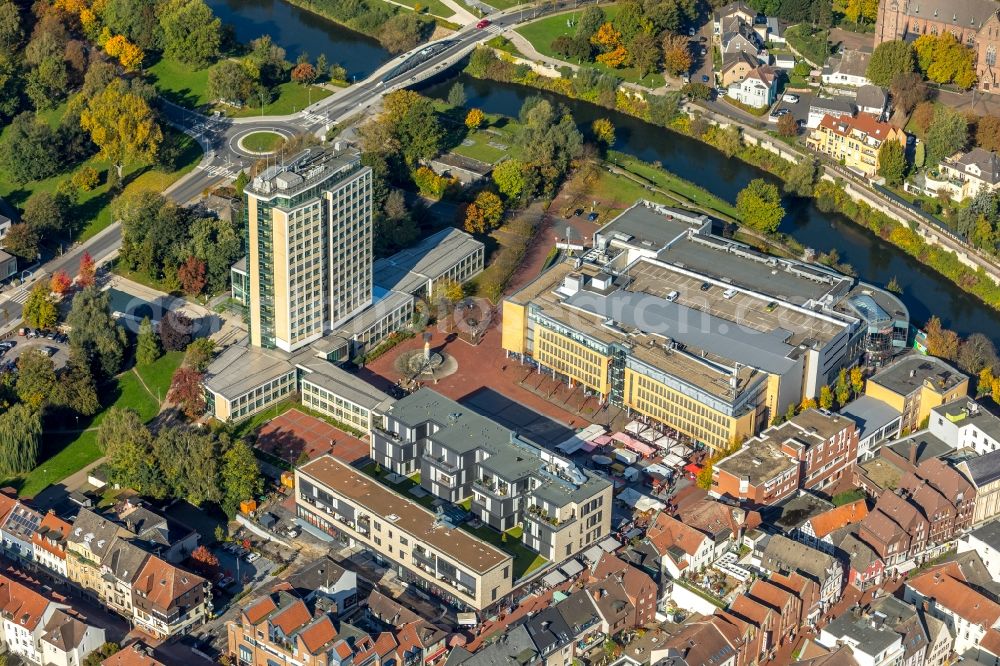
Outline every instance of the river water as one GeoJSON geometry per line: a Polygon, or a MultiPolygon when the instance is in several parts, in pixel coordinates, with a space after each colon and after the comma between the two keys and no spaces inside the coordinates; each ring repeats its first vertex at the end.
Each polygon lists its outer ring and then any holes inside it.
{"type": "MultiPolygon", "coordinates": [[[[844,217],[819,211],[812,201],[790,197],[785,200],[786,215],[779,228],[818,252],[838,251],[842,261],[852,265],[861,279],[884,287],[895,276],[904,289],[902,297],[915,324],[922,325],[933,313],[938,315],[946,326],[965,336],[974,332],[983,332],[1000,345],[1000,314],[923,264],[844,217]]],[[[722,198],[734,203],[737,194],[750,180],[761,177],[777,182],[768,173],[731,158],[689,137],[647,123],[621,113],[514,84],[478,80],[460,73],[442,76],[423,87],[423,93],[443,99],[454,82],[461,81],[465,86],[469,104],[489,112],[516,116],[526,97],[540,94],[568,106],[580,127],[588,127],[595,118],[610,118],[616,127],[616,150],[633,155],[645,161],[662,163],[663,168],[695,183],[722,198]]],[[[206,0],[222,21],[235,25],[237,38],[244,42],[267,33],[286,50],[290,60],[305,50],[313,58],[324,52],[331,63],[338,62],[359,78],[392,57],[373,40],[279,0],[206,0]]]]}
{"type": "MultiPolygon", "coordinates": [[[[909,309],[912,322],[920,325],[936,313],[946,326],[965,336],[974,332],[984,332],[1000,346],[1000,314],[917,260],[841,215],[821,212],[811,199],[786,197],[785,206],[787,213],[779,229],[819,252],[838,251],[842,261],[852,265],[862,280],[884,286],[895,276],[903,287],[902,299],[909,309]]],[[[525,86],[475,79],[462,73],[431,83],[421,91],[431,97],[444,98],[453,82],[462,81],[470,105],[488,112],[516,116],[526,97],[541,94],[551,100],[566,105],[581,128],[588,127],[596,118],[610,118],[616,129],[615,150],[633,155],[647,162],[659,162],[664,169],[681,176],[733,204],[739,191],[753,178],[765,178],[779,184],[770,174],[738,160],[726,158],[722,153],[694,139],[650,124],[630,116],[588,103],[538,91],[525,86]]]]}
{"type": "Polygon", "coordinates": [[[349,77],[363,78],[393,57],[376,40],[280,0],[206,0],[207,4],[222,21],[233,26],[238,42],[245,43],[264,35],[270,35],[274,42],[286,50],[287,58],[293,63],[302,52],[307,53],[313,61],[321,54],[325,54],[330,64],[338,63],[346,69],[349,77]]]}

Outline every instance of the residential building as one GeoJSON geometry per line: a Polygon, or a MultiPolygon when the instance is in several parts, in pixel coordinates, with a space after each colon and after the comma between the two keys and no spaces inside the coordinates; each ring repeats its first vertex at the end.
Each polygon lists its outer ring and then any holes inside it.
{"type": "Polygon", "coordinates": [[[295,476],[296,502],[300,522],[313,528],[316,533],[341,537],[353,544],[362,545],[384,561],[391,562],[406,580],[424,586],[460,605],[481,610],[503,599],[513,588],[515,574],[511,555],[457,527],[446,517],[437,515],[416,502],[402,496],[330,455],[325,455],[297,468],[295,476]]]}
{"type": "Polygon", "coordinates": [[[760,65],[751,71],[740,81],[729,86],[727,95],[744,105],[755,108],[768,107],[773,103],[777,96],[778,82],[778,72],[769,65],[760,65]]]}
{"type": "Polygon", "coordinates": [[[965,153],[960,152],[940,162],[939,167],[941,178],[934,180],[939,182],[928,182],[929,186],[933,185],[935,190],[940,192],[943,188],[956,202],[971,198],[982,192],[995,192],[1000,186],[1000,157],[994,152],[976,147],[965,153]]]}
{"type": "Polygon", "coordinates": [[[2,536],[4,549],[9,556],[16,560],[26,563],[33,562],[34,558],[33,536],[37,531],[42,520],[42,514],[18,499],[0,519],[0,536],[2,536]]]}
{"type": "Polygon", "coordinates": [[[1,249],[0,250],[0,282],[11,278],[17,275],[18,271],[16,257],[1,249]]]}
{"type": "Polygon", "coordinates": [[[980,644],[989,631],[1000,627],[1000,605],[979,591],[978,586],[971,585],[959,565],[953,561],[932,568],[908,579],[904,588],[903,600],[923,609],[925,613],[944,622],[954,638],[954,652],[961,654],[980,644]]]}
{"type": "Polygon", "coordinates": [[[806,619],[801,599],[794,593],[770,581],[762,579],[757,579],[752,582],[746,594],[752,600],[771,609],[776,614],[778,619],[777,630],[773,638],[773,644],[777,646],[792,638],[806,619]]]}
{"type": "Polygon", "coordinates": [[[870,85],[863,85],[857,89],[855,100],[860,113],[869,114],[882,121],[889,108],[889,98],[886,90],[878,86],[870,85]]]}
{"type": "Polygon", "coordinates": [[[0,573],[0,629],[8,652],[17,655],[34,664],[43,664],[43,652],[42,639],[47,632],[46,628],[54,615],[67,607],[49,600],[17,581],[0,573]]]}
{"type": "Polygon", "coordinates": [[[877,176],[879,167],[879,155],[881,147],[885,141],[895,141],[905,148],[906,142],[905,132],[868,114],[863,113],[853,118],[825,116],[807,138],[807,145],[812,149],[828,155],[848,168],[869,177],[877,176]]]}
{"type": "MultiPolygon", "coordinates": [[[[286,581],[291,591],[308,603],[322,599],[322,605],[325,610],[335,616],[339,616],[349,613],[355,609],[361,601],[358,597],[358,585],[357,574],[338,565],[330,556],[316,560],[292,575],[286,581]]],[[[406,624],[401,620],[398,624],[406,624]]]]}
{"type": "Polygon", "coordinates": [[[984,524],[962,536],[958,543],[957,549],[959,554],[967,552],[973,552],[977,553],[984,566],[994,580],[1000,580],[1000,521],[994,520],[984,524]]]}
{"type": "Polygon", "coordinates": [[[996,518],[1000,517],[1000,452],[992,452],[976,457],[972,457],[958,463],[957,468],[970,482],[975,487],[975,505],[972,522],[972,526],[981,525],[996,518]]]}
{"type": "MultiPolygon", "coordinates": [[[[7,234],[12,226],[13,222],[7,215],[0,214],[0,240],[2,240],[7,234]]],[[[6,206],[6,203],[0,200],[0,204],[6,206]]]]}
{"type": "Polygon", "coordinates": [[[869,514],[865,499],[860,499],[828,510],[822,513],[809,517],[799,529],[799,540],[817,549],[830,554],[835,554],[836,547],[834,543],[835,533],[849,526],[859,523],[869,514]]]}
{"type": "Polygon", "coordinates": [[[906,434],[921,428],[934,407],[952,402],[968,394],[969,378],[946,362],[936,357],[910,353],[867,379],[865,393],[890,405],[902,414],[901,431],[906,434]]]}
{"type": "Polygon", "coordinates": [[[852,118],[857,112],[856,99],[845,97],[836,97],[828,98],[816,97],[810,100],[806,126],[810,130],[817,128],[824,117],[828,115],[834,118],[852,118]]]}
{"type": "Polygon", "coordinates": [[[928,542],[932,544],[945,544],[964,532],[971,526],[976,502],[975,491],[971,483],[955,469],[940,459],[932,459],[921,463],[915,471],[909,473],[902,478],[899,485],[899,491],[905,495],[908,501],[919,509],[929,523],[928,542]]]}
{"type": "Polygon", "coordinates": [[[163,663],[152,656],[152,650],[147,646],[139,642],[135,642],[117,652],[101,662],[101,666],[167,666],[163,663]]]}
{"type": "Polygon", "coordinates": [[[857,88],[871,84],[866,75],[869,62],[871,58],[871,52],[857,49],[844,49],[841,53],[828,59],[822,71],[821,79],[823,84],[836,87],[848,87],[857,88]]]}
{"type": "Polygon", "coordinates": [[[754,506],[766,506],[778,503],[797,493],[800,483],[799,464],[789,456],[772,440],[755,438],[748,441],[741,449],[712,465],[713,478],[710,493],[715,496],[732,498],[754,506]]]}
{"type": "Polygon", "coordinates": [[[359,153],[348,151],[311,151],[307,149],[281,166],[270,166],[244,187],[245,218],[248,222],[248,255],[250,303],[249,327],[252,345],[292,352],[334,330],[372,303],[372,169],[362,166],[359,153]]]}
{"type": "Polygon", "coordinates": [[[806,611],[808,618],[812,619],[830,607],[840,598],[843,587],[843,566],[832,556],[781,535],[772,535],[768,541],[761,556],[761,567],[768,572],[782,574],[796,573],[813,581],[819,587],[819,596],[814,605],[806,611]]]}
{"type": "Polygon", "coordinates": [[[853,612],[848,611],[840,615],[821,629],[817,642],[832,650],[842,645],[850,646],[854,658],[860,666],[896,666],[903,654],[902,636],[888,626],[878,624],[853,612]]]}
{"type": "Polygon", "coordinates": [[[573,592],[567,597],[556,603],[554,607],[559,613],[575,638],[578,654],[586,654],[592,648],[607,639],[602,627],[603,619],[591,592],[585,589],[580,589],[573,592]]]}
{"type": "Polygon", "coordinates": [[[925,34],[941,34],[948,32],[954,35],[959,42],[972,48],[975,55],[974,70],[977,76],[977,86],[981,91],[995,92],[1000,79],[1000,70],[997,66],[997,52],[1000,47],[1000,21],[995,3],[990,0],[961,0],[947,3],[933,2],[929,3],[916,0],[890,0],[880,4],[876,22],[874,46],[887,41],[900,40],[911,41],[925,34]]]}
{"type": "Polygon", "coordinates": [[[732,639],[723,629],[721,623],[710,620],[685,623],[676,634],[667,639],[665,644],[666,654],[656,663],[665,666],[736,666],[738,662],[738,647],[732,639]]]}
{"type": "Polygon", "coordinates": [[[540,666],[545,663],[538,651],[525,624],[520,624],[507,631],[496,640],[472,653],[460,646],[452,649],[444,666],[495,666],[516,663],[522,666],[540,666]]]}
{"type": "Polygon", "coordinates": [[[431,298],[438,284],[453,282],[462,284],[479,274],[484,269],[484,244],[463,231],[450,227],[425,238],[417,245],[403,250],[389,257],[376,260],[373,266],[374,285],[383,289],[407,293],[419,298],[431,298]]]}
{"type": "Polygon", "coordinates": [[[813,517],[819,516],[836,508],[831,502],[817,495],[800,491],[797,495],[779,504],[761,510],[762,522],[787,537],[811,545],[807,542],[816,541],[813,536],[806,535],[802,530],[808,526],[808,521],[813,517]]]}
{"type": "Polygon", "coordinates": [[[715,36],[721,35],[724,31],[725,23],[725,19],[737,19],[748,25],[752,25],[756,22],[757,12],[741,0],[737,0],[713,10],[713,27],[715,36]]]}
{"type": "Polygon", "coordinates": [[[527,630],[536,652],[545,666],[569,666],[574,662],[575,656],[574,641],[575,635],[556,608],[549,606],[524,621],[523,625],[527,630]]]}
{"type": "Polygon", "coordinates": [[[805,657],[793,662],[794,666],[860,666],[858,661],[854,657],[852,648],[847,645],[842,645],[833,650],[814,656],[805,657]]]}
{"type": "Polygon", "coordinates": [[[72,527],[70,524],[56,516],[54,512],[50,510],[42,519],[38,529],[32,537],[34,561],[43,568],[63,578],[68,578],[66,543],[72,527]]]}
{"type": "Polygon", "coordinates": [[[875,550],[857,536],[857,528],[852,528],[844,534],[836,548],[835,553],[846,567],[847,573],[847,584],[852,585],[862,591],[881,584],[885,570],[885,562],[875,550]]]}
{"type": "Polygon", "coordinates": [[[114,521],[92,510],[83,508],[78,513],[74,520],[66,544],[67,555],[66,560],[67,577],[74,583],[88,596],[105,601],[106,584],[102,566],[105,560],[111,553],[120,537],[129,537],[128,531],[114,521]]]}
{"type": "Polygon", "coordinates": [[[606,625],[605,632],[610,636],[617,635],[621,630],[641,628],[654,622],[655,618],[658,589],[656,582],[647,574],[611,553],[605,552],[590,571],[589,580],[585,587],[595,599],[595,604],[606,625]]]}
{"type": "Polygon", "coordinates": [[[666,425],[686,437],[716,449],[726,448],[735,440],[753,436],[776,415],[835,380],[840,368],[852,365],[865,353],[867,323],[846,305],[859,286],[852,279],[818,266],[764,255],[744,245],[708,233],[711,221],[686,211],[640,202],[595,232],[595,248],[579,260],[559,263],[504,301],[502,345],[508,354],[615,404],[666,425]],[[635,304],[644,304],[640,317],[635,304]]]}
{"type": "Polygon", "coordinates": [[[715,550],[714,542],[707,535],[664,512],[660,512],[646,531],[646,539],[653,547],[659,555],[662,569],[675,579],[691,572],[701,571],[713,562],[715,550]]]}
{"type": "Polygon", "coordinates": [[[741,82],[754,70],[761,65],[755,54],[749,52],[741,51],[733,53],[729,53],[724,56],[722,66],[720,71],[722,84],[722,88],[728,88],[741,82]]]}
{"type": "Polygon", "coordinates": [[[861,522],[858,531],[858,538],[870,546],[884,562],[887,569],[898,570],[901,565],[925,551],[927,545],[930,526],[927,519],[918,508],[893,492],[887,491],[880,495],[874,509],[861,522]]]}
{"type": "Polygon", "coordinates": [[[46,623],[40,641],[42,663],[46,666],[82,666],[85,658],[105,643],[105,630],[87,624],[61,610],[56,610],[46,623]]]}
{"type": "Polygon", "coordinates": [[[971,398],[962,397],[954,401],[932,408],[928,427],[931,434],[937,437],[954,449],[971,449],[979,456],[996,451],[1000,448],[1000,419],[984,409],[971,398]]]}
{"type": "Polygon", "coordinates": [[[371,457],[384,468],[405,476],[420,471],[420,485],[426,492],[454,504],[471,497],[470,511],[485,524],[501,532],[523,523],[523,544],[557,564],[599,542],[610,533],[611,484],[593,473],[579,468],[569,460],[517,435],[512,431],[425,387],[396,402],[384,412],[382,424],[373,431],[371,457]]]}
{"type": "Polygon", "coordinates": [[[154,637],[161,638],[184,634],[210,619],[212,609],[210,583],[199,576],[183,570],[156,556],[150,554],[139,571],[132,586],[133,623],[154,637]]]}
{"type": "Polygon", "coordinates": [[[200,537],[198,532],[180,524],[168,517],[153,511],[146,502],[132,497],[113,506],[109,513],[133,535],[132,541],[147,551],[157,555],[174,564],[184,561],[197,548],[200,537]]]}
{"type": "Polygon", "coordinates": [[[878,446],[885,441],[895,439],[900,435],[903,414],[888,403],[868,395],[862,395],[845,405],[839,412],[856,422],[858,433],[857,460],[866,461],[873,457],[878,446]]]}

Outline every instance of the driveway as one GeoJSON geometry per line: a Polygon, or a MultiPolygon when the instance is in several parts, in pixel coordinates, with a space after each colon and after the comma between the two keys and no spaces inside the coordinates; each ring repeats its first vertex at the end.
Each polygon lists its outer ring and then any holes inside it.
{"type": "Polygon", "coordinates": [[[16,362],[19,357],[30,349],[47,350],[52,352],[51,357],[57,370],[64,367],[69,360],[68,345],[58,341],[45,338],[28,338],[24,336],[15,336],[10,338],[10,342],[16,342],[14,348],[4,354],[0,354],[0,363],[16,362]]]}

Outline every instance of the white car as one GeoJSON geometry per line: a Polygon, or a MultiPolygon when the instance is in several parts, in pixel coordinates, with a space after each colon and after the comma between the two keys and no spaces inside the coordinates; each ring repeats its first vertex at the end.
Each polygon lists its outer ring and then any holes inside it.
{"type": "Polygon", "coordinates": [[[787,93],[782,96],[782,101],[794,104],[799,102],[799,98],[796,94],[787,93]]]}
{"type": "Polygon", "coordinates": [[[260,554],[253,552],[251,552],[247,554],[245,558],[247,562],[251,563],[255,561],[260,558],[260,554]]]}

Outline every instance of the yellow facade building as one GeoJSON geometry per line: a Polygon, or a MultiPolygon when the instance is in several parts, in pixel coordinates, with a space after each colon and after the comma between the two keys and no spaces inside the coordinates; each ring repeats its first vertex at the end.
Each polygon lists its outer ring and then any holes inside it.
{"type": "Polygon", "coordinates": [[[861,113],[854,117],[825,115],[818,126],[813,130],[807,139],[807,145],[812,149],[825,154],[842,163],[847,167],[871,177],[877,175],[879,164],[879,152],[884,142],[895,141],[905,148],[906,140],[905,132],[866,113],[861,113]]]}
{"type": "Polygon", "coordinates": [[[932,409],[966,396],[968,392],[970,378],[938,357],[911,354],[884,368],[867,380],[865,394],[886,403],[903,414],[900,428],[903,433],[909,433],[924,427],[932,409]]]}

